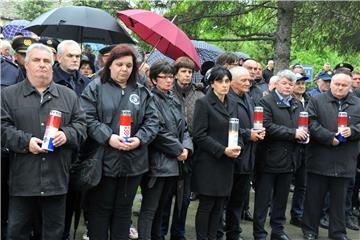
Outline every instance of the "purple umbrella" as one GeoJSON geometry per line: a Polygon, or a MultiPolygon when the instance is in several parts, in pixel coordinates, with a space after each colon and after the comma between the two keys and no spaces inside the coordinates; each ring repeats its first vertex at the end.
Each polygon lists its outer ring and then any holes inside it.
{"type": "Polygon", "coordinates": [[[3,34],[6,38],[11,40],[15,35],[16,33],[20,32],[25,36],[30,37],[32,36],[32,32],[23,29],[30,23],[30,22],[26,20],[13,20],[5,25],[3,29],[3,34]]]}

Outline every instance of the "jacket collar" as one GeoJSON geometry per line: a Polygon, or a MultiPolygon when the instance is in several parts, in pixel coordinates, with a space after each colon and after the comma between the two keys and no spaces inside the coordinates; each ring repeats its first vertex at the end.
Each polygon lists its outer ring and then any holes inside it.
{"type": "Polygon", "coordinates": [[[290,106],[289,106],[282,102],[278,95],[275,91],[275,89],[270,92],[270,93],[274,99],[276,103],[279,108],[291,108],[292,111],[296,110],[298,107],[297,100],[294,98],[293,97],[290,101],[290,106]]]}
{"type": "MultiPolygon", "coordinates": [[[[35,92],[35,93],[39,93],[38,92],[35,87],[31,85],[30,81],[26,78],[23,82],[23,95],[26,96],[30,95],[35,92]]],[[[59,93],[56,84],[52,81],[51,81],[48,87],[45,91],[46,92],[48,92],[55,97],[58,97],[59,95],[59,93]]]]}
{"type": "Polygon", "coordinates": [[[228,95],[229,97],[230,98],[235,102],[242,105],[245,109],[249,109],[247,111],[251,122],[253,122],[253,110],[254,112],[253,106],[251,102],[252,101],[251,98],[248,93],[245,93],[241,96],[237,95],[233,90],[231,87],[228,95]],[[246,102],[243,101],[245,100],[246,102]]]}
{"type": "Polygon", "coordinates": [[[227,109],[225,106],[218,98],[213,91],[213,89],[210,89],[207,93],[207,94],[209,97],[209,103],[214,106],[215,109],[219,112],[228,117],[230,117],[234,111],[234,105],[229,102],[229,99],[227,95],[226,95],[224,100],[225,102],[228,106],[227,109]]]}
{"type": "Polygon", "coordinates": [[[340,101],[342,102],[342,108],[343,110],[347,108],[349,105],[353,105],[356,104],[354,97],[355,99],[355,97],[353,93],[349,92],[347,96],[340,100],[334,97],[331,92],[331,90],[328,90],[328,91],[324,93],[327,97],[327,101],[330,102],[334,102],[338,103],[340,101]]]}
{"type": "Polygon", "coordinates": [[[73,80],[75,81],[79,81],[82,83],[86,82],[85,81],[84,79],[80,77],[81,75],[78,70],[73,72],[72,74],[66,72],[62,69],[61,68],[59,63],[58,63],[53,66],[54,75],[55,74],[59,77],[55,77],[54,80],[57,84],[58,83],[63,81],[68,82],[71,76],[73,76],[73,80]]]}

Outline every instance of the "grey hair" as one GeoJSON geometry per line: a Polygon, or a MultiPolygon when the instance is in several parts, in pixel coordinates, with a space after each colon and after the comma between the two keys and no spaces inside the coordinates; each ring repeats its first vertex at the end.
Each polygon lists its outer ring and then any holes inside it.
{"type": "Polygon", "coordinates": [[[230,69],[229,70],[232,76],[232,78],[233,80],[238,78],[246,72],[249,74],[249,73],[247,69],[241,66],[237,66],[235,67],[234,67],[230,69]]]}
{"type": "Polygon", "coordinates": [[[28,62],[29,60],[29,56],[31,51],[35,49],[45,50],[46,51],[50,54],[51,59],[51,63],[53,66],[54,62],[54,55],[51,49],[47,46],[43,44],[39,43],[33,43],[35,44],[31,44],[27,49],[25,58],[25,62],[28,62]]]}
{"type": "Polygon", "coordinates": [[[283,70],[277,73],[278,79],[277,78],[276,82],[283,78],[287,78],[285,79],[289,80],[293,82],[296,82],[296,76],[291,70],[285,69],[287,70],[283,70]]]}
{"type": "Polygon", "coordinates": [[[1,50],[5,47],[7,47],[11,49],[12,47],[9,41],[5,40],[2,40],[0,43],[0,50],[1,50]]]}
{"type": "Polygon", "coordinates": [[[81,49],[79,45],[76,41],[72,40],[63,40],[57,47],[57,53],[61,55],[62,56],[64,56],[64,47],[67,46],[75,46],[75,45],[79,47],[79,48],[81,52],[81,49]]]}
{"type": "Polygon", "coordinates": [[[337,72],[339,73],[335,73],[332,77],[331,80],[334,80],[332,79],[339,77],[337,76],[342,75],[346,78],[347,78],[347,79],[349,82],[351,86],[352,82],[352,77],[350,75],[343,72],[337,72]]]}

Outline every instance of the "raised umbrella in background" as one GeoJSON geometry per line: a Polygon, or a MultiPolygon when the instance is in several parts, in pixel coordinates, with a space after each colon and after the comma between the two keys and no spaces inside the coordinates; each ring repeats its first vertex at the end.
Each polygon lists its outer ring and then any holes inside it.
{"type": "Polygon", "coordinates": [[[30,23],[30,21],[24,20],[14,20],[4,25],[2,33],[6,39],[12,40],[16,33],[20,32],[21,33],[25,36],[30,37],[32,36],[32,32],[23,29],[30,23]]]}
{"type": "Polygon", "coordinates": [[[40,36],[52,37],[62,39],[70,39],[79,42],[79,43],[86,42],[109,44],[128,43],[135,44],[134,40],[131,37],[117,22],[116,19],[106,12],[100,9],[82,6],[69,6],[67,7],[62,7],[51,10],[41,15],[32,21],[26,28],[40,36]]]}
{"type": "MultiPolygon", "coordinates": [[[[191,40],[191,41],[195,48],[199,56],[200,60],[200,64],[202,64],[207,61],[210,61],[215,62],[217,58],[220,54],[224,52],[222,49],[212,44],[207,43],[203,41],[201,41],[191,40]]],[[[156,50],[148,57],[147,62],[150,65],[156,61],[157,60],[164,60],[168,62],[172,63],[175,61],[160,52],[156,50]]],[[[194,72],[193,77],[193,82],[200,82],[203,76],[198,72],[194,72]]]]}
{"type": "Polygon", "coordinates": [[[151,45],[167,56],[175,60],[182,56],[186,56],[193,60],[198,70],[201,66],[198,54],[187,35],[173,23],[167,19],[155,13],[144,10],[134,9],[136,10],[130,10],[118,11],[117,14],[118,18],[131,30],[147,43],[151,45]]]}

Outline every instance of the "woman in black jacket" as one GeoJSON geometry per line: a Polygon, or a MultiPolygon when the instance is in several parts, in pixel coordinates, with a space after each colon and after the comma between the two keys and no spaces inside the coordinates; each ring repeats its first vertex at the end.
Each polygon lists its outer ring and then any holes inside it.
{"type": "MultiPolygon", "coordinates": [[[[149,91],[143,86],[136,82],[137,74],[136,58],[131,47],[124,45],[118,45],[112,50],[100,77],[94,79],[86,88],[81,97],[81,103],[86,113],[89,139],[96,145],[102,145],[104,149],[102,178],[98,186],[90,190],[87,194],[86,208],[88,215],[88,223],[89,237],[93,240],[108,240],[108,231],[112,240],[128,240],[132,204],[143,173],[149,171],[148,156],[148,145],[155,137],[159,128],[159,124],[153,99],[149,91]],[[129,139],[122,138],[119,134],[119,119],[122,110],[129,110],[131,114],[131,134],[129,139]]],[[[91,145],[84,146],[91,151],[91,145]]]]}
{"type": "Polygon", "coordinates": [[[189,135],[184,117],[181,111],[181,106],[175,101],[171,90],[173,85],[174,77],[174,69],[169,63],[160,61],[153,64],[150,69],[150,77],[155,87],[152,90],[157,113],[160,121],[160,129],[157,136],[149,148],[150,169],[143,179],[141,185],[143,198],[140,212],[138,228],[139,232],[139,239],[144,240],[156,240],[161,239],[161,225],[163,208],[172,196],[175,189],[179,174],[183,168],[184,163],[193,149],[192,141],[189,135]]]}
{"type": "Polygon", "coordinates": [[[211,87],[206,96],[197,100],[194,113],[193,136],[194,141],[199,148],[194,157],[193,173],[192,180],[192,191],[199,193],[199,205],[196,216],[196,231],[198,240],[215,240],[219,222],[224,204],[225,198],[230,195],[233,181],[234,162],[235,158],[239,156],[241,147],[243,145],[240,133],[237,147],[228,147],[228,138],[229,120],[238,116],[234,103],[231,102],[227,96],[230,86],[231,74],[228,70],[221,66],[216,66],[210,70],[209,82],[211,87]]]}

